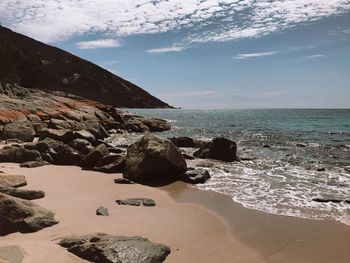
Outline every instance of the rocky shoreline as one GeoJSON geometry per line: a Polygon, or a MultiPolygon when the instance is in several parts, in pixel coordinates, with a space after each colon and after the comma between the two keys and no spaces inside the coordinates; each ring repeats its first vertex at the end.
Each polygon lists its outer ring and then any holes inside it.
{"type": "MultiPolygon", "coordinates": [[[[4,140],[5,146],[0,149],[0,162],[19,163],[22,168],[34,168],[50,164],[57,165],[71,165],[78,166],[85,170],[89,170],[107,173],[123,173],[123,183],[139,183],[154,186],[168,184],[178,180],[193,184],[203,183],[211,177],[208,171],[188,168],[184,158],[208,158],[226,161],[236,161],[237,144],[224,138],[216,138],[211,142],[203,142],[184,137],[165,139],[148,133],[165,131],[171,128],[170,124],[164,120],[153,118],[147,118],[118,110],[109,106],[60,92],[45,92],[37,90],[25,89],[16,85],[0,85],[1,110],[0,115],[0,139],[4,140]],[[103,141],[111,135],[126,134],[131,132],[136,133],[146,133],[139,140],[129,145],[121,145],[117,147],[103,141]],[[182,154],[178,147],[193,147],[198,149],[193,156],[182,154]]],[[[25,185],[25,178],[12,175],[0,175],[0,236],[15,232],[35,232],[39,230],[59,223],[54,217],[53,213],[28,200],[45,197],[45,192],[38,190],[22,190],[18,187],[25,185]]],[[[158,245],[153,245],[146,239],[131,239],[105,235],[102,239],[110,245],[102,244],[105,249],[100,255],[93,252],[95,245],[91,246],[91,242],[95,244],[100,238],[91,238],[88,244],[81,249],[86,252],[78,252],[78,247],[73,245],[69,251],[93,262],[119,262],[118,253],[111,255],[106,252],[110,246],[116,249],[114,240],[118,239],[118,243],[128,242],[139,254],[136,261],[132,261],[132,252],[127,262],[162,262],[170,252],[170,249],[162,245],[165,249],[160,255],[158,245]],[[147,253],[147,257],[140,256],[147,253]]],[[[116,200],[119,204],[155,206],[156,201],[146,198],[133,198],[125,200],[116,200]]],[[[99,215],[108,216],[108,210],[101,206],[96,212],[99,215]]]]}

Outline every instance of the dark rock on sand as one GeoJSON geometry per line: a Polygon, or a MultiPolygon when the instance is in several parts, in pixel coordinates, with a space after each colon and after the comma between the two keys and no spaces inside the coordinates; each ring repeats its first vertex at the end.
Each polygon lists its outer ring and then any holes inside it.
{"type": "Polygon", "coordinates": [[[12,145],[10,146],[6,146],[0,150],[0,162],[10,162],[21,163],[29,161],[40,161],[42,160],[41,156],[39,152],[35,150],[28,150],[21,146],[17,145],[12,145]]]}
{"type": "Polygon", "coordinates": [[[163,262],[170,253],[170,248],[164,245],[152,243],[147,239],[140,237],[129,237],[115,236],[100,233],[96,234],[83,236],[69,237],[62,239],[59,243],[62,247],[66,247],[69,252],[90,262],[113,263],[117,262],[130,263],[158,263],[163,262]]]}
{"type": "Polygon", "coordinates": [[[135,183],[125,178],[117,178],[113,180],[115,181],[114,182],[117,184],[135,184],[135,183]]]}
{"type": "Polygon", "coordinates": [[[11,187],[1,187],[0,185],[0,193],[6,194],[12,196],[17,197],[22,199],[31,200],[43,198],[45,195],[44,191],[32,190],[23,189],[11,187]]]}
{"type": "Polygon", "coordinates": [[[20,167],[25,168],[35,168],[43,166],[50,164],[49,163],[45,161],[27,161],[29,162],[25,162],[21,164],[20,163],[20,167]]]}
{"type": "Polygon", "coordinates": [[[24,233],[31,232],[35,232],[42,229],[53,225],[58,223],[54,218],[54,214],[30,201],[24,200],[19,199],[5,194],[0,193],[0,235],[4,235],[15,232],[20,232],[24,233]]]}
{"type": "Polygon", "coordinates": [[[14,188],[25,186],[27,185],[27,182],[25,176],[21,175],[12,175],[0,174],[0,186],[3,187],[16,187],[14,188]]]}
{"type": "Polygon", "coordinates": [[[237,155],[236,157],[237,149],[237,144],[234,142],[225,138],[214,138],[210,144],[206,147],[200,149],[194,153],[194,156],[199,158],[206,159],[214,159],[228,162],[237,160],[237,155]]]}
{"type": "Polygon", "coordinates": [[[211,177],[209,172],[206,170],[194,169],[196,170],[191,170],[180,176],[180,179],[185,182],[187,183],[194,184],[201,184],[206,182],[211,177]]]}
{"type": "Polygon", "coordinates": [[[93,150],[82,159],[81,163],[83,167],[88,167],[86,168],[92,167],[103,158],[109,155],[109,152],[107,148],[104,144],[100,144],[93,150]]]}
{"type": "Polygon", "coordinates": [[[147,134],[141,138],[141,139],[128,147],[123,177],[136,182],[146,182],[162,180],[167,180],[175,178],[187,171],[187,166],[184,158],[178,148],[170,141],[151,134],[147,134]]]}
{"type": "Polygon", "coordinates": [[[101,172],[106,173],[121,173],[124,171],[125,163],[125,157],[122,155],[112,155],[104,157],[98,161],[92,169],[92,170],[101,172]]]}
{"type": "Polygon", "coordinates": [[[26,142],[30,142],[33,141],[34,137],[35,137],[36,133],[32,124],[28,121],[24,121],[22,122],[15,122],[6,124],[3,129],[1,136],[4,139],[18,139],[26,142]]]}
{"type": "Polygon", "coordinates": [[[109,214],[108,209],[102,206],[100,207],[96,210],[96,215],[103,216],[109,216],[109,214]]]}
{"type": "Polygon", "coordinates": [[[116,202],[118,205],[122,205],[139,206],[141,205],[146,206],[155,206],[156,204],[154,200],[149,198],[128,198],[130,199],[120,200],[116,200],[116,202]]]}

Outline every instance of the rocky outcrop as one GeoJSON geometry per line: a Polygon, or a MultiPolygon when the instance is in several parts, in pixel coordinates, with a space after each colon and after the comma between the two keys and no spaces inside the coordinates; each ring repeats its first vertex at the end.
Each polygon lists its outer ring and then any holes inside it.
{"type": "Polygon", "coordinates": [[[229,162],[238,160],[236,155],[237,151],[237,145],[236,143],[225,138],[214,138],[211,143],[195,152],[193,156],[204,159],[212,159],[224,161],[229,162]]]}
{"type": "Polygon", "coordinates": [[[119,205],[126,205],[135,206],[139,206],[143,205],[144,206],[151,207],[156,206],[156,204],[154,200],[149,198],[128,198],[130,199],[120,200],[116,200],[116,203],[119,205]]]}
{"type": "Polygon", "coordinates": [[[42,191],[34,190],[21,189],[12,187],[6,187],[0,186],[0,193],[6,194],[12,196],[17,197],[22,199],[31,200],[43,198],[45,195],[46,194],[42,191]]]}
{"type": "Polygon", "coordinates": [[[147,134],[128,148],[127,153],[123,177],[136,182],[146,182],[164,180],[168,180],[171,178],[177,179],[179,175],[187,171],[187,166],[183,156],[177,147],[170,141],[151,134],[147,134]]]}
{"type": "Polygon", "coordinates": [[[108,263],[121,262],[130,263],[134,262],[141,263],[158,263],[163,262],[170,253],[170,248],[164,245],[152,243],[145,238],[139,237],[129,237],[115,236],[100,233],[91,235],[64,238],[58,244],[66,248],[69,252],[90,262],[104,262],[108,263]]]}
{"type": "Polygon", "coordinates": [[[95,100],[115,107],[142,108],[169,108],[169,105],[154,97],[139,87],[90,62],[79,58],[69,53],[14,32],[4,27],[0,26],[0,55],[1,59],[0,68],[0,80],[7,80],[8,83],[12,84],[16,83],[27,88],[33,88],[41,90],[62,91],[95,100]]]}
{"type": "Polygon", "coordinates": [[[0,193],[0,235],[5,235],[14,232],[20,232],[24,233],[31,232],[35,232],[42,229],[53,225],[58,223],[54,218],[54,214],[51,212],[33,203],[33,202],[20,199],[4,194],[0,193]]]}

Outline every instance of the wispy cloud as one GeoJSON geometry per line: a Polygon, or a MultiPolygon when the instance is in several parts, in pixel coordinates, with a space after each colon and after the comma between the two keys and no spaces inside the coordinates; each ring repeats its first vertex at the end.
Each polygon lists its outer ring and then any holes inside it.
{"type": "Polygon", "coordinates": [[[173,46],[175,47],[168,47],[156,48],[147,50],[148,53],[160,53],[175,52],[179,52],[185,49],[184,47],[179,47],[173,46]]]}
{"type": "Polygon", "coordinates": [[[280,53],[277,51],[268,51],[270,52],[265,52],[251,53],[247,53],[235,54],[237,55],[233,57],[236,59],[241,59],[239,60],[254,58],[269,56],[270,56],[280,53]]]}
{"type": "Polygon", "coordinates": [[[119,41],[115,39],[101,39],[97,40],[80,42],[76,43],[76,47],[79,49],[94,49],[107,48],[120,47],[121,45],[119,41]]]}
{"type": "Polygon", "coordinates": [[[0,2],[0,19],[4,25],[9,26],[15,30],[47,42],[53,42],[90,32],[103,32],[120,37],[131,35],[160,33],[181,30],[184,43],[216,41],[224,41],[242,38],[257,37],[288,28],[298,24],[318,20],[322,18],[350,11],[350,0],[283,0],[278,1],[264,0],[212,0],[208,1],[198,0],[132,0],[93,0],[89,1],[73,0],[7,0],[0,2]]]}
{"type": "Polygon", "coordinates": [[[168,93],[162,94],[158,96],[162,97],[167,98],[173,97],[171,98],[182,98],[199,97],[205,97],[212,96],[217,94],[217,92],[208,90],[206,91],[188,91],[184,92],[168,93]]]}
{"type": "Polygon", "coordinates": [[[303,57],[305,59],[312,59],[324,57],[326,56],[323,54],[314,54],[316,55],[312,55],[303,57]]]}

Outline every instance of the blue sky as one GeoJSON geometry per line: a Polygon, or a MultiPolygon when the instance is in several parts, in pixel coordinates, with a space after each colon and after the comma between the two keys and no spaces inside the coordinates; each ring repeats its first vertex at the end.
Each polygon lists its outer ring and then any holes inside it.
{"type": "Polygon", "coordinates": [[[99,65],[122,77],[131,81],[172,105],[185,108],[291,108],[295,107],[302,108],[350,108],[350,0],[206,0],[109,0],[89,1],[67,0],[9,0],[0,3],[0,20],[3,25],[49,44],[59,47],[99,65]]]}

